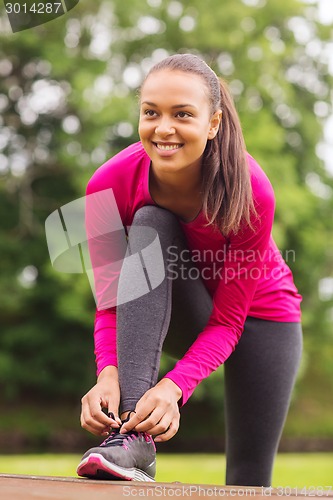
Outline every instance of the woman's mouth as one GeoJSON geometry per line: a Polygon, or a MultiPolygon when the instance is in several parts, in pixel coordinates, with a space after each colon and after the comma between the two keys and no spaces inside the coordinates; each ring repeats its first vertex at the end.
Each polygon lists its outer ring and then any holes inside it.
{"type": "Polygon", "coordinates": [[[153,142],[153,144],[160,155],[165,156],[169,156],[173,154],[183,147],[183,144],[179,143],[161,143],[153,142]]]}
{"type": "Polygon", "coordinates": [[[178,144],[158,143],[153,143],[159,148],[157,149],[166,150],[171,150],[178,149],[183,146],[181,145],[183,144],[178,144]]]}

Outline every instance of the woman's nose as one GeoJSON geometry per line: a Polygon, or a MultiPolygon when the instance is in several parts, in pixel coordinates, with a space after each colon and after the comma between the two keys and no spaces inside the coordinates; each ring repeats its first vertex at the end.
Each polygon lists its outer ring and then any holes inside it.
{"type": "Polygon", "coordinates": [[[175,128],[171,120],[167,118],[162,118],[156,126],[155,131],[156,134],[162,136],[175,134],[175,128]]]}

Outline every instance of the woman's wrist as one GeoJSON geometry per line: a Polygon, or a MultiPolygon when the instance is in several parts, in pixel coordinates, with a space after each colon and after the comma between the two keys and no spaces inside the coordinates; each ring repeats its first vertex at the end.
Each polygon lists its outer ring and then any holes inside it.
{"type": "Polygon", "coordinates": [[[110,379],[110,378],[114,380],[114,379],[118,380],[118,368],[115,366],[106,366],[99,374],[97,378],[97,382],[99,382],[105,379],[110,379]]]}
{"type": "Polygon", "coordinates": [[[166,377],[165,377],[161,379],[160,383],[162,383],[170,387],[171,390],[175,393],[176,399],[178,402],[182,397],[182,391],[180,387],[172,380],[166,377]]]}

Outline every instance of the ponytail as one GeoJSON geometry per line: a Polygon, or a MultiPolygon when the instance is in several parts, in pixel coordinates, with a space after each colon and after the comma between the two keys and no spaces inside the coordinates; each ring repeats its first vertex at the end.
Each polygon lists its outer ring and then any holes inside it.
{"type": "Polygon", "coordinates": [[[220,91],[220,108],[223,112],[218,132],[214,139],[208,140],[204,154],[202,166],[203,186],[203,210],[210,224],[216,224],[224,235],[237,232],[242,221],[251,226],[250,218],[254,208],[249,168],[247,160],[245,144],[239,118],[231,96],[224,81],[219,79],[220,91]]]}

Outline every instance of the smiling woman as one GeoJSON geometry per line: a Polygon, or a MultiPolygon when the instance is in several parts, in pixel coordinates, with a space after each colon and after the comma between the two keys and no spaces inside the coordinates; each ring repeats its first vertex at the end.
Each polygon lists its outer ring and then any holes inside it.
{"type": "MultiPolygon", "coordinates": [[[[139,131],[141,141],[130,146],[108,161],[95,172],[87,187],[88,196],[112,188],[121,222],[128,233],[128,248],[118,277],[117,305],[96,308],[95,347],[98,380],[96,384],[82,399],[81,425],[89,431],[106,437],[104,443],[85,452],[78,468],[78,475],[101,478],[154,481],[155,473],[155,443],[170,440],[179,430],[180,409],[188,400],[198,384],[221,365],[225,363],[225,394],[227,449],[226,484],[270,486],[273,462],[286,416],[302,350],[302,333],[300,321],[300,296],[294,284],[291,272],[279,252],[271,234],[275,204],[272,186],[262,169],[246,151],[239,119],[227,87],[204,61],[192,54],[169,56],[151,69],[141,87],[139,131]],[[158,376],[162,349],[179,359],[174,368],[158,381],[158,376]]],[[[108,259],[112,253],[111,240],[97,230],[101,221],[110,222],[110,214],[98,207],[87,206],[87,234],[97,297],[103,296],[112,286],[108,259]]]]}

